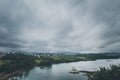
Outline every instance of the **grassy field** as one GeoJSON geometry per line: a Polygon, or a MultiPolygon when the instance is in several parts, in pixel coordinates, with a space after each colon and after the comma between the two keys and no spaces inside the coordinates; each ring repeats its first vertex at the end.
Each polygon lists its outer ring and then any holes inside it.
{"type": "Polygon", "coordinates": [[[9,60],[0,60],[0,66],[5,65],[3,64],[7,64],[13,61],[9,60]]]}

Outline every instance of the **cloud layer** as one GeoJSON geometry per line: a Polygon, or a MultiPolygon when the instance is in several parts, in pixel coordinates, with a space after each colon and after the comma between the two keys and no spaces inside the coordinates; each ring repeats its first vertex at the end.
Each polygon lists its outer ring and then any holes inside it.
{"type": "Polygon", "coordinates": [[[91,52],[119,52],[120,50],[120,19],[120,1],[118,0],[11,0],[13,1],[5,0],[1,0],[0,3],[0,50],[17,50],[32,51],[51,52],[60,51],[91,52]]]}

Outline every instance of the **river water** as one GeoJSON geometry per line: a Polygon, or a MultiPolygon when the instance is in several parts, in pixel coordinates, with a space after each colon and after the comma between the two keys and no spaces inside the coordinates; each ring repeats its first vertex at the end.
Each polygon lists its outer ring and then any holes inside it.
{"type": "Polygon", "coordinates": [[[18,77],[13,77],[8,80],[86,80],[88,79],[86,75],[82,73],[77,74],[73,74],[69,73],[69,72],[73,66],[78,70],[94,71],[98,70],[100,66],[101,67],[105,67],[109,68],[110,65],[115,64],[117,65],[120,64],[120,59],[102,59],[104,60],[89,61],[83,61],[77,62],[67,63],[55,64],[50,67],[45,67],[39,68],[41,67],[36,67],[32,69],[28,72],[28,71],[25,72],[21,75],[16,76],[18,77]]]}

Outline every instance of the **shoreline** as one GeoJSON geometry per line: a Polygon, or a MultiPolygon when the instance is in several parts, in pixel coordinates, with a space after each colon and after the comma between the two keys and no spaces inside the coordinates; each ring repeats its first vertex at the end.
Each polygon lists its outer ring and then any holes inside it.
{"type": "Polygon", "coordinates": [[[6,80],[11,77],[22,72],[24,70],[17,70],[13,72],[7,74],[2,77],[0,77],[0,80],[6,80]]]}
{"type": "MultiPolygon", "coordinates": [[[[10,73],[4,75],[2,77],[0,77],[0,80],[6,80],[11,77],[22,72],[23,70],[21,69],[20,70],[17,70],[10,73]]],[[[89,77],[92,77],[96,71],[85,71],[85,70],[78,71],[82,73],[86,73],[89,77]]],[[[96,60],[82,60],[82,61],[95,61],[100,59],[96,59],[96,60]]],[[[39,67],[45,67],[49,65],[40,65],[39,67]]],[[[54,64],[62,64],[62,63],[54,63],[50,65],[54,65],[54,64]]],[[[79,61],[72,61],[72,62],[79,62],[79,61]]],[[[119,58],[113,58],[113,59],[119,59],[119,58]]],[[[65,63],[71,63],[71,62],[65,62],[65,63]]],[[[100,60],[101,60],[101,59],[100,60]]]]}

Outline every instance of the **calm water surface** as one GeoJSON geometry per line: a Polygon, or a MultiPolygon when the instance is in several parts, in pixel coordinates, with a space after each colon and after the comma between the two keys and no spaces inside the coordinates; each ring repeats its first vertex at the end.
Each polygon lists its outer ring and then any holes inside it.
{"type": "Polygon", "coordinates": [[[79,70],[83,70],[94,71],[99,69],[99,67],[106,67],[110,68],[108,67],[112,64],[120,64],[120,59],[108,59],[106,60],[87,61],[74,62],[70,63],[65,63],[52,65],[51,67],[43,67],[45,68],[36,67],[31,70],[28,72],[23,73],[23,74],[17,77],[13,77],[8,80],[86,80],[88,79],[86,75],[82,73],[78,74],[70,74],[69,72],[74,65],[75,67],[75,68],[79,70]]]}

